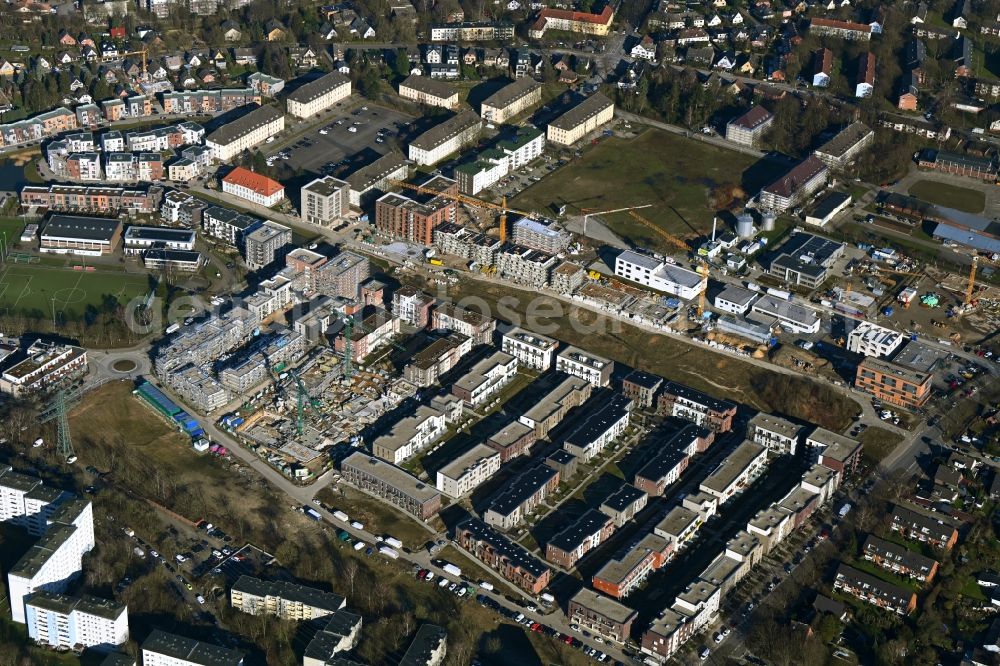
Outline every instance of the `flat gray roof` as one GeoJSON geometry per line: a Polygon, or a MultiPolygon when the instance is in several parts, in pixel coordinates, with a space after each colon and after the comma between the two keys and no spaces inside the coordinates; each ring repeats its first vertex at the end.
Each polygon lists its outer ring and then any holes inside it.
{"type": "Polygon", "coordinates": [[[443,474],[446,478],[456,479],[462,476],[469,467],[484,459],[500,456],[499,452],[490,447],[483,444],[476,444],[476,445],[458,456],[445,466],[438,470],[438,473],[443,474]]]}
{"type": "Polygon", "coordinates": [[[605,617],[615,623],[624,624],[633,619],[637,616],[637,612],[609,597],[587,588],[583,588],[572,597],[571,601],[605,617]]]}
{"type": "Polygon", "coordinates": [[[722,492],[732,484],[750,465],[757,458],[766,451],[764,447],[750,441],[744,441],[728,456],[724,460],[716,470],[701,482],[701,487],[722,492]]]}
{"type": "Polygon", "coordinates": [[[155,629],[142,644],[142,649],[151,651],[202,666],[241,666],[244,656],[242,652],[202,642],[155,629]]]}

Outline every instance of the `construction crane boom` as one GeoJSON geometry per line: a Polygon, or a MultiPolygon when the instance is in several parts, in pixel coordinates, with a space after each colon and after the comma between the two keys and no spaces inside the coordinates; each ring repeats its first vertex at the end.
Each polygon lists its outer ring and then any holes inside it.
{"type": "Polygon", "coordinates": [[[972,259],[972,264],[970,270],[969,277],[964,300],[964,305],[968,307],[972,303],[975,286],[975,280],[978,264],[979,255],[974,255],[972,259]]]}
{"type": "Polygon", "coordinates": [[[445,198],[477,208],[500,211],[500,242],[506,241],[506,217],[509,212],[524,216],[531,217],[532,213],[509,208],[506,202],[506,195],[502,199],[501,205],[496,204],[462,194],[453,194],[398,180],[389,180],[390,184],[415,191],[445,198]]]}
{"type": "Polygon", "coordinates": [[[145,48],[140,50],[135,51],[131,51],[125,52],[120,55],[124,56],[135,55],[140,55],[142,59],[142,72],[144,76],[148,73],[147,62],[148,51],[145,48]]]}
{"type": "MultiPolygon", "coordinates": [[[[663,230],[642,216],[633,209],[627,211],[629,215],[650,229],[673,246],[686,252],[691,252],[691,248],[680,239],[663,230]]],[[[703,277],[704,283],[699,293],[697,312],[699,319],[703,316],[705,309],[706,294],[709,271],[708,267],[705,261],[699,257],[697,272],[703,277]]]]}
{"type": "Polygon", "coordinates": [[[593,216],[617,213],[630,211],[652,207],[653,204],[644,204],[635,206],[625,207],[607,210],[602,210],[591,208],[581,208],[580,210],[583,214],[583,235],[587,236],[587,222],[589,217],[593,216]]]}

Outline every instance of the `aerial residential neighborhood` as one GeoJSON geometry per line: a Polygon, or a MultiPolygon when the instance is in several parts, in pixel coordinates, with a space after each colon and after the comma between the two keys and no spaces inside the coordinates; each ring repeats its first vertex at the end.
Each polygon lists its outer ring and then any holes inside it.
{"type": "Polygon", "coordinates": [[[1000,653],[1000,346],[1000,9],[988,3],[697,1],[314,2],[250,0],[8,0],[0,11],[0,300],[0,662],[96,666],[428,666],[748,664],[991,665],[1000,653]]]}

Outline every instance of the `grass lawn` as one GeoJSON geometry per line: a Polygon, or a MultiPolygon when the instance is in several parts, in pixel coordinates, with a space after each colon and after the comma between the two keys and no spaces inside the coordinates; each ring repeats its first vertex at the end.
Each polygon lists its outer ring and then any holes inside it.
{"type": "Polygon", "coordinates": [[[73,314],[80,316],[88,304],[100,305],[103,294],[112,294],[124,303],[136,296],[147,294],[149,287],[147,275],[100,271],[89,272],[74,270],[70,267],[57,268],[40,264],[16,263],[6,262],[0,272],[0,307],[23,311],[37,309],[51,317],[53,307],[71,318],[73,314]]]}
{"type": "Polygon", "coordinates": [[[973,576],[967,576],[963,578],[960,590],[963,597],[974,599],[980,601],[984,601],[987,599],[973,576]]]}
{"type": "Polygon", "coordinates": [[[859,438],[864,448],[862,454],[866,464],[875,465],[879,464],[885,457],[891,453],[903,438],[901,435],[895,433],[876,426],[866,429],[859,438]]]}
{"type": "Polygon", "coordinates": [[[377,500],[345,485],[340,488],[329,486],[321,491],[318,498],[327,505],[343,511],[349,515],[351,519],[361,522],[369,532],[379,535],[388,534],[400,539],[406,547],[415,550],[421,548],[434,536],[413,519],[377,500]]]}
{"type": "Polygon", "coordinates": [[[857,559],[849,565],[858,570],[869,574],[884,581],[915,592],[919,592],[921,588],[919,582],[903,577],[897,576],[882,568],[872,563],[862,559],[857,559]]]}
{"type": "Polygon", "coordinates": [[[910,195],[935,204],[975,214],[982,213],[986,204],[985,194],[980,191],[968,188],[959,187],[935,181],[921,180],[913,184],[908,191],[910,195]]]}
{"type": "MultiPolygon", "coordinates": [[[[569,214],[579,214],[582,209],[607,209],[646,204],[654,206],[638,211],[641,215],[666,231],[682,238],[697,236],[710,232],[713,217],[718,209],[726,208],[733,198],[744,198],[776,175],[768,163],[763,166],[751,157],[651,128],[633,139],[607,138],[594,148],[585,148],[582,156],[518,195],[511,203],[518,208],[552,213],[554,207],[566,204],[569,214]]],[[[612,230],[640,245],[672,251],[675,250],[625,212],[603,217],[612,230]]]]}

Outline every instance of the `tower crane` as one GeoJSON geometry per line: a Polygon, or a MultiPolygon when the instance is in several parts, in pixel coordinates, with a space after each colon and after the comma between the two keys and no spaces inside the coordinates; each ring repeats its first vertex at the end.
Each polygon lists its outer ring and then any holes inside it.
{"type": "Polygon", "coordinates": [[[605,210],[601,210],[593,208],[581,208],[580,210],[583,214],[583,235],[587,236],[587,222],[590,216],[594,216],[621,212],[625,212],[652,207],[653,204],[646,204],[642,205],[605,210]]]}
{"type": "MultiPolygon", "coordinates": [[[[650,229],[673,246],[687,253],[691,253],[691,248],[680,239],[665,231],[642,216],[633,209],[627,211],[631,217],[650,229]]],[[[698,256],[698,262],[697,273],[703,277],[703,284],[699,294],[697,310],[698,318],[701,319],[704,313],[709,270],[706,262],[698,256]]]]}
{"type": "Polygon", "coordinates": [[[506,220],[508,212],[528,217],[534,216],[533,214],[508,207],[505,195],[499,205],[466,195],[443,192],[435,189],[398,180],[390,180],[389,183],[396,186],[431,195],[438,196],[471,206],[476,208],[499,211],[500,215],[500,241],[504,243],[507,239],[507,227],[506,220]]]}
{"type": "Polygon", "coordinates": [[[977,271],[979,257],[975,254],[973,257],[969,275],[968,284],[966,290],[964,302],[964,306],[968,307],[972,304],[975,285],[975,278],[977,271]]]}
{"type": "Polygon", "coordinates": [[[148,52],[146,48],[140,49],[142,50],[130,51],[119,54],[123,56],[137,55],[141,56],[142,68],[142,72],[144,76],[148,74],[147,62],[148,52]]]}

